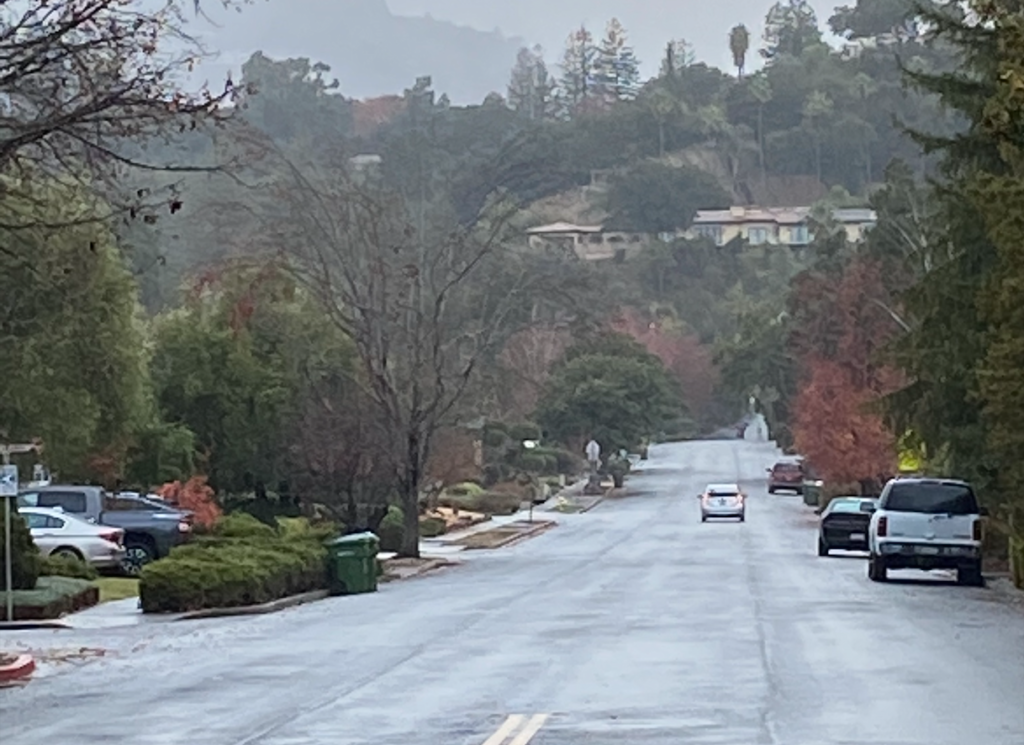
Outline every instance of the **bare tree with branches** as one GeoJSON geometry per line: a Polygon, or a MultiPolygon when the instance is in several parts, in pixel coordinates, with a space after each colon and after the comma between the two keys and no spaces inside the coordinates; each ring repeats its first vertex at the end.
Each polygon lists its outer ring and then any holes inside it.
{"type": "Polygon", "coordinates": [[[289,177],[274,192],[275,198],[252,209],[260,227],[252,239],[275,248],[319,301],[335,325],[354,341],[362,367],[362,381],[377,411],[376,419],[406,519],[402,555],[418,556],[420,494],[435,432],[457,419],[458,407],[483,357],[493,356],[505,335],[518,323],[529,322],[530,298],[545,286],[546,278],[520,267],[520,253],[506,247],[506,228],[511,209],[497,205],[473,226],[463,227],[426,208],[414,215],[400,196],[347,178],[343,161],[332,162],[321,161],[318,169],[301,169],[289,162],[289,177]]]}
{"type": "MultiPolygon", "coordinates": [[[[154,7],[137,0],[29,0],[23,3],[0,0],[0,171],[14,179],[43,177],[57,181],[75,176],[82,184],[112,187],[104,194],[111,211],[104,215],[83,215],[78,221],[92,220],[121,212],[134,214],[157,203],[176,211],[179,199],[172,189],[159,197],[141,190],[128,195],[117,187],[127,168],[167,171],[214,170],[147,159],[143,143],[158,136],[186,133],[229,115],[224,105],[237,93],[230,79],[215,89],[205,87],[188,94],[180,86],[204,54],[198,42],[185,31],[187,10],[199,11],[197,0],[164,0],[154,7]]],[[[7,229],[29,228],[47,220],[42,211],[24,209],[4,216],[7,229]]],[[[218,0],[228,6],[245,0],[218,0]]]]}

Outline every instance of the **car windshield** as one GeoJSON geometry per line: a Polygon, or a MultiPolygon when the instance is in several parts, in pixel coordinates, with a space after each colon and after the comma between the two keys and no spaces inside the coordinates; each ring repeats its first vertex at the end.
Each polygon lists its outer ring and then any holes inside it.
{"type": "Polygon", "coordinates": [[[944,514],[967,515],[978,513],[978,505],[974,494],[970,487],[965,485],[935,482],[909,482],[892,484],[884,504],[885,510],[933,514],[944,514]]]}
{"type": "Polygon", "coordinates": [[[800,473],[802,470],[799,464],[785,463],[783,464],[777,464],[774,468],[775,471],[779,473],[792,474],[800,473]]]}
{"type": "Polygon", "coordinates": [[[832,501],[829,506],[828,512],[833,513],[837,512],[848,513],[857,513],[861,512],[861,499],[838,499],[832,501]]]}

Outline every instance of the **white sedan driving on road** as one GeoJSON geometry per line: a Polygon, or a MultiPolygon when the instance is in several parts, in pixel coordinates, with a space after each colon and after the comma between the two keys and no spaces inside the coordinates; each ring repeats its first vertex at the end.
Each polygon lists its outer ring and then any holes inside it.
{"type": "Polygon", "coordinates": [[[703,493],[699,496],[701,500],[701,517],[703,523],[711,518],[730,518],[737,519],[741,522],[745,522],[745,496],[737,484],[709,484],[703,493]]]}

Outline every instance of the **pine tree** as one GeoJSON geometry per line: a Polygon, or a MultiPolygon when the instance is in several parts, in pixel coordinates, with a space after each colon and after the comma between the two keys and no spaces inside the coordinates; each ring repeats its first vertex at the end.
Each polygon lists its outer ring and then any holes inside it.
{"type": "Polygon", "coordinates": [[[586,27],[582,26],[567,37],[561,65],[561,73],[557,94],[557,108],[560,116],[567,119],[575,116],[591,94],[591,79],[595,55],[593,37],[586,27]]]}
{"type": "Polygon", "coordinates": [[[627,33],[618,19],[614,18],[607,25],[605,35],[598,47],[594,67],[594,84],[602,99],[607,103],[635,99],[640,89],[640,80],[639,63],[632,48],[629,44],[627,33]]]}
{"type": "Polygon", "coordinates": [[[991,282],[999,257],[981,215],[966,186],[981,173],[1001,175],[1007,170],[992,133],[980,125],[987,102],[994,95],[1000,75],[998,31],[957,13],[934,9],[921,15],[938,42],[954,45],[962,63],[947,73],[906,73],[910,82],[918,89],[938,96],[945,107],[961,114],[970,122],[965,131],[953,137],[941,137],[918,131],[910,133],[926,152],[940,154],[943,182],[934,192],[937,207],[918,250],[916,280],[902,299],[913,326],[896,351],[898,361],[912,383],[886,401],[896,431],[913,431],[931,452],[944,453],[940,471],[972,480],[982,490],[992,485],[999,466],[987,444],[979,369],[990,353],[986,317],[980,302],[991,282]]]}
{"type": "MultiPolygon", "coordinates": [[[[1024,284],[1024,127],[1024,22],[1018,10],[1011,12],[998,3],[976,4],[977,22],[987,28],[985,38],[995,39],[995,56],[988,68],[997,75],[987,81],[990,94],[974,127],[998,149],[1000,162],[996,169],[980,169],[966,180],[966,192],[983,218],[994,253],[994,262],[980,297],[981,319],[987,323],[987,350],[978,367],[979,387],[984,405],[982,421],[987,425],[987,444],[997,467],[997,486],[1006,512],[1019,533],[1014,537],[1018,542],[1024,530],[1024,501],[1019,488],[1024,475],[1024,462],[1019,455],[1024,451],[1024,377],[1024,304],[1020,303],[1024,284]]],[[[1020,580],[1021,565],[1014,574],[1020,580]]]]}
{"type": "Polygon", "coordinates": [[[778,0],[769,10],[766,16],[763,38],[764,45],[760,51],[761,56],[770,62],[782,55],[799,56],[804,49],[821,41],[821,36],[815,12],[807,0],[778,0]]]}
{"type": "Polygon", "coordinates": [[[531,120],[540,121],[547,119],[552,113],[553,85],[543,58],[543,49],[538,45],[531,49],[524,47],[518,53],[516,64],[512,71],[508,88],[507,100],[509,107],[531,120]]]}
{"type": "Polygon", "coordinates": [[[692,47],[689,42],[681,38],[676,40],[669,41],[666,46],[665,56],[662,61],[660,72],[660,78],[673,78],[679,76],[682,70],[694,64],[696,58],[692,47]]]}

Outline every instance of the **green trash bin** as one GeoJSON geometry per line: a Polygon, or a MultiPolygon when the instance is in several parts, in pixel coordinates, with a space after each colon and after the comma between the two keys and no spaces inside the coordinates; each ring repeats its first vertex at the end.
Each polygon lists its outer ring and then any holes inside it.
{"type": "Polygon", "coordinates": [[[822,492],[823,482],[817,479],[805,479],[802,483],[802,494],[805,505],[815,507],[819,506],[822,492]]]}
{"type": "Polygon", "coordinates": [[[373,532],[365,532],[341,537],[328,541],[330,588],[333,595],[353,594],[377,591],[379,539],[373,532]]]}

